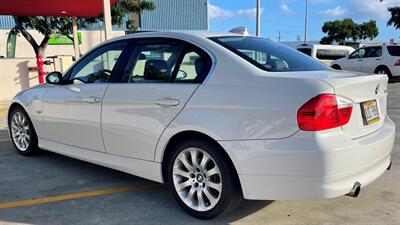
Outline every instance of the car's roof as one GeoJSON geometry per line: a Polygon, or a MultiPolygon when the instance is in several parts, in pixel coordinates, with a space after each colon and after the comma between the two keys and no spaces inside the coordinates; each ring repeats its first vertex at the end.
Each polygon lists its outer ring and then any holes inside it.
{"type": "Polygon", "coordinates": [[[306,44],[308,45],[301,44],[303,45],[298,45],[297,48],[315,48],[332,49],[353,49],[354,51],[354,48],[350,46],[335,45],[331,45],[315,44],[306,44]]]}
{"type": "Polygon", "coordinates": [[[172,30],[166,30],[164,31],[141,31],[111,39],[110,41],[112,41],[131,38],[138,37],[166,37],[175,36],[186,37],[204,37],[209,38],[209,37],[230,36],[242,36],[239,34],[227,32],[221,32],[199,31],[194,31],[178,30],[180,31],[172,30]]]}
{"type": "Polygon", "coordinates": [[[152,32],[154,34],[173,33],[181,34],[185,35],[198,36],[209,37],[228,36],[240,36],[240,34],[229,32],[214,32],[201,30],[197,31],[189,30],[168,30],[164,31],[148,31],[148,33],[152,32]]]}
{"type": "Polygon", "coordinates": [[[386,43],[367,43],[369,44],[365,44],[361,46],[360,47],[360,48],[365,47],[374,47],[389,46],[400,46],[400,45],[399,45],[396,43],[388,43],[390,44],[386,43]]]}

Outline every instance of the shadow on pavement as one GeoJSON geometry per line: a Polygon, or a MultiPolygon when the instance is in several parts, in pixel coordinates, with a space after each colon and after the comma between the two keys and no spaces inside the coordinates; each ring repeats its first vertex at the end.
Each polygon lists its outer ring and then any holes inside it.
{"type": "MultiPolygon", "coordinates": [[[[167,186],[163,184],[161,188],[86,198],[21,207],[4,209],[0,209],[0,225],[5,222],[16,223],[41,224],[228,224],[250,215],[269,205],[273,201],[245,201],[234,211],[222,217],[209,221],[203,221],[192,217],[185,213],[175,201],[167,186]]],[[[36,157],[25,157],[18,154],[13,150],[12,143],[0,143],[0,184],[0,202],[7,202],[89,191],[152,182],[141,178],[89,163],[45,151],[36,157]]]]}

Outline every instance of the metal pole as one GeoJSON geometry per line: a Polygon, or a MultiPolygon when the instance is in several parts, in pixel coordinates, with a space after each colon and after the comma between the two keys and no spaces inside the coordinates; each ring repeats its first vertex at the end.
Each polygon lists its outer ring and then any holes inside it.
{"type": "Polygon", "coordinates": [[[256,36],[260,37],[258,36],[262,35],[260,33],[260,12],[261,14],[260,7],[260,0],[257,0],[256,13],[256,36]]]}
{"type": "Polygon", "coordinates": [[[112,30],[111,13],[110,0],[103,0],[104,16],[104,24],[105,36],[105,40],[108,40],[112,38],[112,30]]]}
{"type": "Polygon", "coordinates": [[[73,43],[75,55],[75,60],[78,60],[79,56],[80,56],[79,51],[79,44],[77,28],[77,19],[76,17],[72,17],[72,23],[73,39],[73,43]]]}
{"type": "Polygon", "coordinates": [[[307,44],[307,31],[308,15],[308,0],[306,0],[306,4],[305,15],[305,23],[304,38],[304,44],[307,44]]]}
{"type": "Polygon", "coordinates": [[[210,7],[209,0],[207,0],[207,4],[206,2],[207,6],[207,30],[210,30],[210,18],[209,11],[210,7]]]}

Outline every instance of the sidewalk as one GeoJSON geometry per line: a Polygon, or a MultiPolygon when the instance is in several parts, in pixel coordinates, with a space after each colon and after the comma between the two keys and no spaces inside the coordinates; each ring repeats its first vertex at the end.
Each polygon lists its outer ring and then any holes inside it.
{"type": "Polygon", "coordinates": [[[0,101],[0,131],[3,130],[7,130],[7,109],[8,111],[9,102],[0,101]]]}

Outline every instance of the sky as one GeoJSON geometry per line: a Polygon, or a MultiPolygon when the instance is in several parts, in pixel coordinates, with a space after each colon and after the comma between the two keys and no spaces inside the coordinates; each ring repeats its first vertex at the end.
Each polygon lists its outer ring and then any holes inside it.
{"type": "MultiPolygon", "coordinates": [[[[390,15],[386,8],[391,6],[400,5],[400,0],[386,0],[382,3],[377,0],[309,0],[308,40],[313,41],[319,41],[324,35],[321,29],[325,21],[347,18],[352,18],[355,22],[360,23],[368,21],[372,19],[377,21],[380,34],[374,41],[388,41],[392,38],[400,41],[400,31],[386,25],[390,15]]],[[[289,41],[304,40],[304,34],[305,0],[261,0],[261,35],[278,41],[279,31],[281,34],[281,41],[289,41]]],[[[228,31],[233,28],[239,26],[245,26],[251,34],[255,35],[255,11],[256,0],[209,0],[209,6],[210,28],[213,31],[228,31]]]]}

